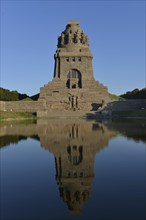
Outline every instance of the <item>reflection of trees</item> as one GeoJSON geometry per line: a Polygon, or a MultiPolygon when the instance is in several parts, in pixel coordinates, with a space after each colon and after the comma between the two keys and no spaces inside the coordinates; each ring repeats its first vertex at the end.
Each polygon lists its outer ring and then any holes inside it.
{"type": "MultiPolygon", "coordinates": [[[[146,135],[144,134],[134,134],[136,135],[130,134],[132,135],[128,134],[124,134],[124,136],[129,137],[127,138],[132,139],[136,141],[136,142],[143,141],[145,144],[146,142],[146,135]]],[[[145,131],[146,131],[146,130],[145,129],[145,131]]]]}
{"type": "Polygon", "coordinates": [[[119,132],[120,133],[124,136],[130,139],[133,139],[135,141],[144,141],[142,142],[146,143],[146,122],[142,120],[140,121],[136,120],[138,121],[126,121],[128,120],[124,121],[124,119],[122,123],[122,121],[118,122],[120,121],[115,121],[111,123],[107,124],[108,128],[119,132]]]}
{"type": "MultiPolygon", "coordinates": [[[[41,124],[38,120],[38,124],[16,125],[10,126],[12,125],[1,125],[0,128],[0,137],[1,147],[7,145],[11,143],[16,143],[20,140],[26,137],[31,137],[35,139],[39,140],[39,136],[44,136],[44,132],[49,133],[50,131],[51,135],[49,138],[51,140],[56,140],[56,143],[53,144],[57,144],[56,136],[57,134],[57,137],[62,136],[62,141],[67,141],[64,139],[64,135],[62,131],[62,127],[61,123],[57,120],[57,122],[53,123],[54,125],[51,123],[45,125],[43,121],[39,120],[41,121],[41,124]],[[58,126],[57,132],[56,130],[56,126],[58,126]],[[60,133],[55,133],[58,132],[60,133]]],[[[146,131],[146,125],[145,121],[138,121],[124,120],[120,121],[106,122],[106,127],[110,130],[114,130],[117,134],[118,132],[127,137],[135,140],[136,141],[141,141],[146,142],[145,129],[146,131]]],[[[70,131],[68,134],[68,138],[75,138],[82,135],[83,138],[88,140],[88,136],[87,131],[85,135],[80,130],[80,134],[78,134],[78,131],[79,127],[75,125],[77,123],[73,123],[70,131]]],[[[95,123],[95,121],[92,125],[92,131],[97,131],[101,129],[103,134],[105,131],[101,123],[95,123]]],[[[64,126],[63,130],[65,133],[68,132],[68,124],[64,124],[63,126],[64,126]]],[[[42,141],[42,145],[45,146],[46,144],[42,141]]],[[[83,123],[86,124],[88,123],[83,123]]]]}
{"type": "Polygon", "coordinates": [[[15,144],[19,142],[20,140],[24,140],[28,138],[24,136],[14,135],[6,135],[1,137],[0,138],[0,147],[7,146],[11,144],[15,144]]]}
{"type": "Polygon", "coordinates": [[[0,148],[3,147],[7,146],[11,144],[17,144],[19,141],[24,140],[25,140],[29,137],[36,140],[39,140],[39,137],[36,135],[29,136],[15,135],[4,135],[6,136],[1,136],[0,139],[0,148]]]}

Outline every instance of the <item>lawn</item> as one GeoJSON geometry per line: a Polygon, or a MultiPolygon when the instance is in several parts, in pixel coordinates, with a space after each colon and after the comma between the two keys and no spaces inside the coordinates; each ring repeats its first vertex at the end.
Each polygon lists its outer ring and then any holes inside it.
{"type": "Polygon", "coordinates": [[[34,119],[36,118],[36,114],[35,113],[27,112],[7,112],[1,111],[0,114],[0,119],[1,121],[6,120],[23,120],[30,119],[34,119]]]}

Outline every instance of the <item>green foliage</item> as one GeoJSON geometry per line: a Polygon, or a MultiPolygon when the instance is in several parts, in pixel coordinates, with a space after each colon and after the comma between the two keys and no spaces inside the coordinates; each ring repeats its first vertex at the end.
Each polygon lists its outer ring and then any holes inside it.
{"type": "Polygon", "coordinates": [[[23,139],[27,139],[27,137],[16,135],[8,135],[0,137],[0,148],[4,146],[6,146],[10,144],[15,144],[19,142],[19,141],[23,139]]]}
{"type": "Polygon", "coordinates": [[[109,93],[109,96],[111,100],[115,100],[118,101],[123,100],[123,98],[114,94],[109,93]]]}
{"type": "Polygon", "coordinates": [[[39,93],[30,97],[32,100],[37,101],[39,97],[39,93]]]}
{"type": "Polygon", "coordinates": [[[21,100],[28,97],[26,94],[21,94],[16,91],[11,91],[7,89],[1,88],[0,86],[0,101],[16,101],[21,100]]]}
{"type": "Polygon", "coordinates": [[[11,91],[10,93],[10,91],[6,89],[0,88],[0,100],[3,101],[18,101],[19,100],[19,96],[17,92],[18,91],[11,91]]]}
{"type": "Polygon", "coordinates": [[[34,101],[29,97],[25,98],[21,101],[34,101]]]}
{"type": "Polygon", "coordinates": [[[0,86],[0,101],[17,101],[21,100],[26,101],[37,101],[39,97],[39,93],[32,96],[28,96],[27,94],[22,94],[16,91],[11,91],[7,89],[1,88],[0,86]]]}
{"type": "Polygon", "coordinates": [[[25,140],[29,137],[35,140],[39,140],[38,141],[40,140],[38,136],[39,135],[33,135],[29,136],[28,134],[28,136],[18,135],[4,135],[6,136],[1,136],[0,139],[0,148],[7,146],[11,144],[17,144],[19,141],[24,140],[25,140]]]}
{"type": "Polygon", "coordinates": [[[19,100],[21,100],[25,99],[29,97],[27,94],[22,94],[18,93],[19,95],[19,100]]]}
{"type": "Polygon", "coordinates": [[[10,119],[12,120],[19,119],[17,120],[22,119],[35,119],[36,117],[36,113],[26,112],[0,112],[0,120],[10,120],[10,119]]]}
{"type": "Polygon", "coordinates": [[[144,88],[140,90],[136,88],[137,89],[134,89],[133,91],[129,91],[126,93],[119,96],[126,99],[146,99],[146,88],[144,88]]]}

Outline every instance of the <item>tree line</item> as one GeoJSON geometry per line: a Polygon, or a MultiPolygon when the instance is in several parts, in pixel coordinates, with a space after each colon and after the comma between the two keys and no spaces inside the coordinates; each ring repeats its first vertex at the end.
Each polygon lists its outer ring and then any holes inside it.
{"type": "Polygon", "coordinates": [[[123,94],[119,96],[125,99],[146,99],[146,88],[144,88],[140,90],[136,88],[137,89],[135,89],[131,91],[129,91],[124,94],[123,94]]]}
{"type": "Polygon", "coordinates": [[[37,101],[39,97],[39,94],[37,94],[33,96],[29,96],[26,94],[22,94],[17,91],[11,91],[7,89],[5,89],[1,87],[0,88],[0,101],[15,101],[24,100],[28,98],[31,100],[31,99],[35,101],[37,101]]]}

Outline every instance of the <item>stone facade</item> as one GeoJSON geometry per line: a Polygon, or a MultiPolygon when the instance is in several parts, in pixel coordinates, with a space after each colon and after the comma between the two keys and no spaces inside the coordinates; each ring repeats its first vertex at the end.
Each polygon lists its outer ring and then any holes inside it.
{"type": "MultiPolygon", "coordinates": [[[[45,111],[62,111],[83,110],[87,111],[92,110],[97,110],[98,106],[102,104],[103,100],[105,102],[109,101],[108,93],[107,88],[94,79],[93,73],[92,62],[92,55],[89,46],[88,38],[86,34],[82,31],[79,25],[78,21],[68,21],[66,28],[61,34],[58,38],[58,43],[56,52],[54,56],[55,61],[54,72],[54,76],[53,80],[40,89],[40,95],[39,99],[43,104],[45,111]]],[[[38,115],[43,113],[39,112],[38,111],[38,115]]]]}

